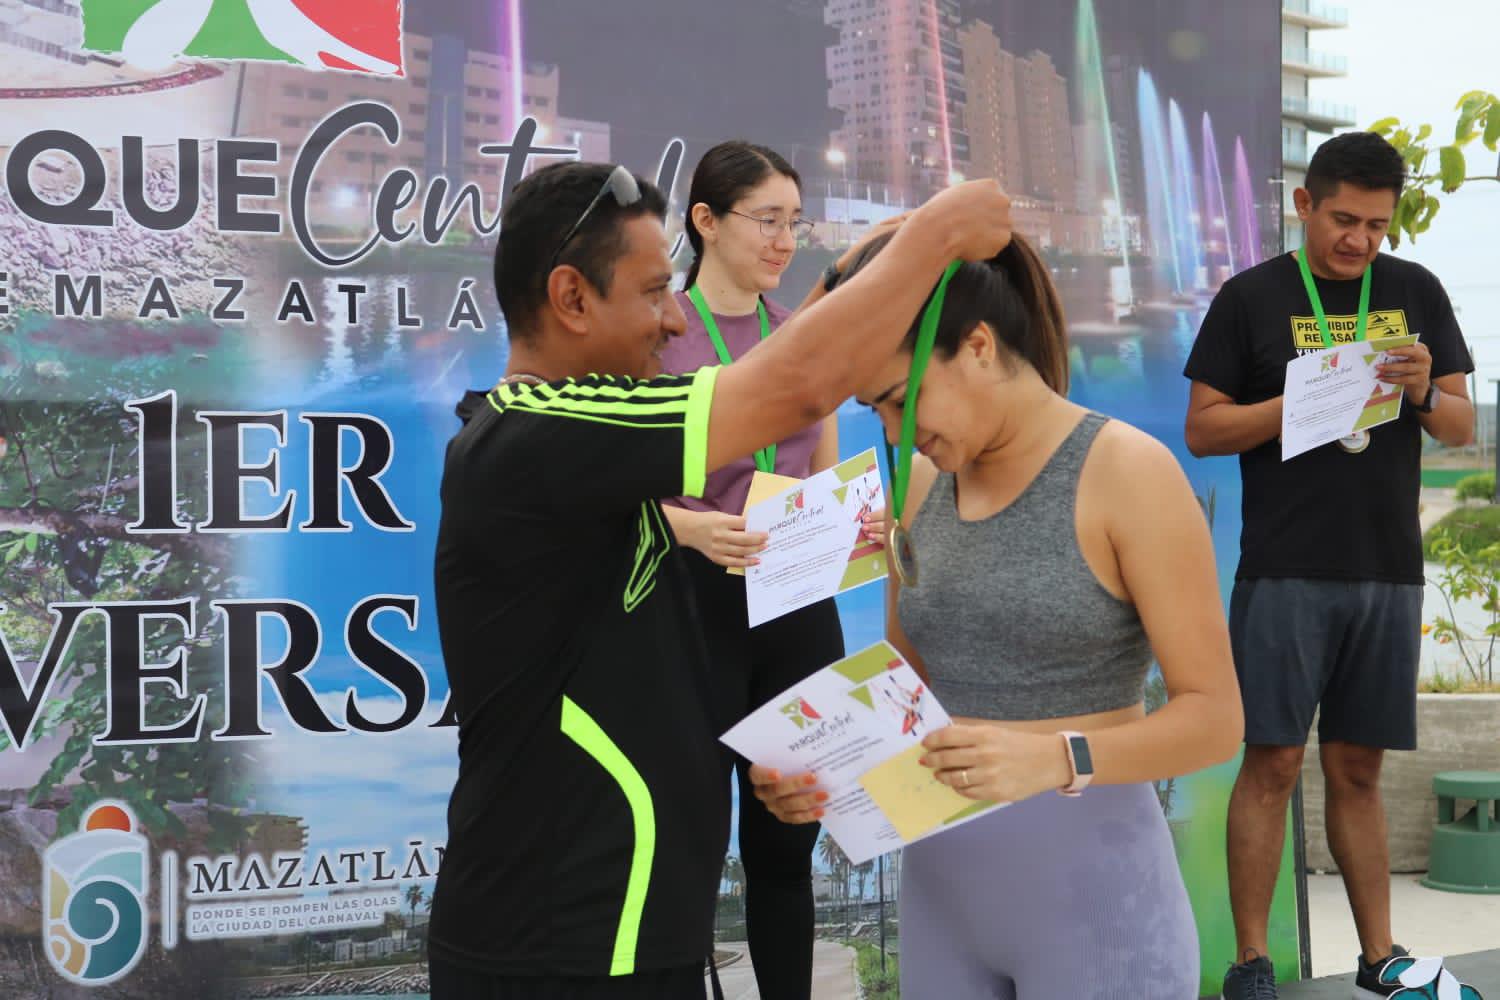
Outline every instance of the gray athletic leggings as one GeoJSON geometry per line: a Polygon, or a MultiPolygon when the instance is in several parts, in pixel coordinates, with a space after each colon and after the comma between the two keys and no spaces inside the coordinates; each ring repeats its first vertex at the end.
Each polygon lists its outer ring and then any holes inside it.
{"type": "Polygon", "coordinates": [[[1151,785],[1093,786],[1076,800],[1045,793],[906,848],[902,858],[900,904],[900,967],[902,1000],[1171,1000],[1195,1000],[1199,995],[1199,947],[1195,925],[1167,826],[1151,785]]]}

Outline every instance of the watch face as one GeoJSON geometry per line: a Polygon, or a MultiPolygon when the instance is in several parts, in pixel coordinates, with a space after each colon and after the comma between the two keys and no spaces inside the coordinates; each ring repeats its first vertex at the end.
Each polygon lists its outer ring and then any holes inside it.
{"type": "Polygon", "coordinates": [[[1087,739],[1081,736],[1069,737],[1069,742],[1074,762],[1076,773],[1080,775],[1092,775],[1094,771],[1087,739]]]}

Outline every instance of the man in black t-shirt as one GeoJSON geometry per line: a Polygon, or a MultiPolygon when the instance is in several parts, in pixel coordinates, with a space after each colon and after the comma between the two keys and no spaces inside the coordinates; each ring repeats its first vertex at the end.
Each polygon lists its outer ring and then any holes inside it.
{"type": "Polygon", "coordinates": [[[1319,147],[1294,198],[1307,233],[1303,249],[1270,260],[1231,278],[1214,298],[1185,368],[1192,386],[1185,438],[1196,456],[1239,454],[1243,488],[1241,554],[1231,606],[1231,633],[1246,717],[1245,756],[1228,808],[1228,854],[1230,893],[1239,951],[1223,986],[1226,1000],[1266,996],[1275,978],[1266,954],[1269,911],[1283,846],[1287,804],[1296,784],[1314,711],[1319,710],[1320,755],[1327,788],[1329,844],[1341,871],[1363,949],[1356,969],[1360,987],[1382,996],[1396,988],[1379,980],[1384,964],[1404,954],[1392,941],[1385,818],[1378,782],[1383,752],[1416,746],[1416,692],[1424,574],[1418,513],[1422,431],[1453,447],[1470,441],[1475,417],[1464,383],[1472,363],[1443,286],[1423,267],[1379,252],[1403,185],[1405,166],[1397,150],[1376,134],[1360,132],[1338,136],[1319,147]],[[1379,377],[1403,398],[1399,419],[1282,461],[1279,437],[1286,364],[1300,354],[1355,340],[1368,269],[1367,338],[1418,335],[1417,345],[1393,350],[1379,377]]]}
{"type": "Polygon", "coordinates": [[[489,393],[471,393],[458,408],[464,424],[447,448],[435,572],[439,630],[459,728],[459,766],[430,926],[430,973],[433,999],[702,998],[715,898],[728,831],[728,792],[716,737],[732,721],[712,718],[707,662],[684,570],[656,497],[699,496],[708,473],[826,417],[896,349],[944,266],[954,258],[989,259],[1009,241],[1009,201],[992,180],[951,187],[911,215],[875,263],[840,289],[803,309],[732,366],[660,378],[660,349],[686,325],[674,295],[661,192],[622,168],[570,162],[539,170],[508,195],[495,262],[495,280],[512,347],[508,373],[489,393]]]}

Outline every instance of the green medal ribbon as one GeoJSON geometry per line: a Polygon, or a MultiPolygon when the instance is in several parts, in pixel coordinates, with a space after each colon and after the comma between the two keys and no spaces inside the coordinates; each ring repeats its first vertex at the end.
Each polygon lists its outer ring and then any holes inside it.
{"type": "MultiPolygon", "coordinates": [[[[732,364],[734,360],[725,343],[715,319],[698,287],[694,285],[687,293],[713,345],[722,365],[732,364]]],[[[773,443],[755,453],[754,458],[756,468],[765,473],[774,473],[777,445],[773,443]]],[[[757,298],[757,309],[760,326],[760,337],[763,342],[771,334],[768,313],[763,300],[757,298]]]]}
{"type": "Polygon", "coordinates": [[[891,482],[891,509],[894,523],[899,526],[904,516],[904,506],[909,487],[915,438],[917,402],[921,383],[930,360],[949,281],[962,265],[962,261],[952,261],[945,270],[923,314],[913,352],[906,394],[903,403],[902,426],[898,452],[894,456],[888,440],[885,447],[891,482]]]}
{"type": "MultiPolygon", "coordinates": [[[[1304,249],[1293,253],[1298,262],[1303,282],[1316,317],[1324,348],[1330,348],[1334,346],[1324,309],[1304,249]]],[[[1371,282],[1371,268],[1367,265],[1362,279],[1355,342],[1365,341],[1368,319],[1368,311],[1371,282]]]]}

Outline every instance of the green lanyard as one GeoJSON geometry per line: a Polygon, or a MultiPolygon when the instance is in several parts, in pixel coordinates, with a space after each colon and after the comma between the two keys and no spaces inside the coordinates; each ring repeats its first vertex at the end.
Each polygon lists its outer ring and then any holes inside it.
{"type": "Polygon", "coordinates": [[[898,452],[893,456],[889,441],[885,446],[891,481],[891,510],[895,524],[901,525],[904,514],[904,506],[909,487],[915,438],[917,404],[920,385],[931,357],[948,285],[952,277],[962,265],[962,261],[953,261],[945,270],[922,316],[917,338],[913,350],[906,395],[903,402],[902,425],[898,452]]]}
{"type": "MultiPolygon", "coordinates": [[[[734,361],[722,337],[718,325],[697,285],[689,290],[688,295],[698,314],[722,364],[727,366],[734,361]]],[[[754,457],[756,468],[765,473],[774,473],[777,444],[772,444],[756,452],[754,457]]],[[[757,303],[761,341],[765,340],[771,333],[769,319],[764,302],[758,298],[757,303]]]]}
{"type": "MultiPolygon", "coordinates": [[[[1334,347],[1323,305],[1304,251],[1298,251],[1293,254],[1297,259],[1305,288],[1315,313],[1323,343],[1325,348],[1334,347]]],[[[1371,268],[1367,266],[1363,275],[1359,303],[1355,341],[1364,341],[1366,336],[1371,278],[1371,268]]]]}

